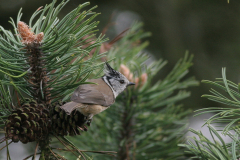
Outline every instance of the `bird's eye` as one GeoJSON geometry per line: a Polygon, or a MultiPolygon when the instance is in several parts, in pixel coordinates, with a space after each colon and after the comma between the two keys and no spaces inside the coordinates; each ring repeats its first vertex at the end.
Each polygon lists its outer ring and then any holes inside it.
{"type": "Polygon", "coordinates": [[[124,80],[120,80],[120,83],[123,84],[124,82],[124,80]]]}

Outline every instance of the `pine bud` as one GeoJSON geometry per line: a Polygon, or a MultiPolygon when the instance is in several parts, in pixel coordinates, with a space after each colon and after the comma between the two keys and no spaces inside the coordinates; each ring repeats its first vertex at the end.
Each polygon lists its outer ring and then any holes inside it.
{"type": "Polygon", "coordinates": [[[41,43],[43,39],[44,35],[44,34],[45,33],[41,32],[37,35],[36,36],[36,41],[39,43],[41,43]]]}
{"type": "Polygon", "coordinates": [[[131,73],[129,68],[123,64],[121,64],[120,67],[120,71],[129,81],[133,81],[133,74],[131,73]]]}
{"type": "Polygon", "coordinates": [[[20,36],[22,39],[22,43],[24,44],[28,44],[33,42],[35,38],[34,33],[30,30],[32,29],[27,26],[29,25],[27,25],[23,22],[19,21],[18,24],[18,31],[20,35],[20,36]]]}
{"type": "Polygon", "coordinates": [[[22,43],[26,45],[30,45],[34,43],[41,43],[43,39],[44,35],[44,33],[42,32],[37,35],[35,35],[35,33],[31,31],[31,27],[30,29],[29,26],[23,22],[21,21],[19,21],[18,24],[18,30],[19,34],[22,39],[22,43]]]}
{"type": "Polygon", "coordinates": [[[120,72],[130,81],[135,83],[135,88],[139,87],[138,86],[142,87],[147,81],[147,73],[143,73],[140,77],[134,78],[133,79],[133,75],[128,67],[123,64],[121,64],[120,67],[120,72]]]}
{"type": "Polygon", "coordinates": [[[147,77],[148,79],[147,73],[143,73],[141,76],[141,86],[140,84],[141,88],[147,81],[147,77]]]}

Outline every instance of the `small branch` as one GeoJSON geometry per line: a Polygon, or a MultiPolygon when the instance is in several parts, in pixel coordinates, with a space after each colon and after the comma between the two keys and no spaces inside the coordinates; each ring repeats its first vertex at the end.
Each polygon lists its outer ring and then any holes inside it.
{"type": "Polygon", "coordinates": [[[100,153],[100,152],[103,153],[113,153],[117,154],[117,152],[113,151],[92,151],[84,150],[80,150],[83,152],[87,152],[100,153]]]}
{"type": "MultiPolygon", "coordinates": [[[[82,156],[83,156],[84,160],[86,160],[86,158],[85,157],[79,149],[70,143],[68,143],[70,147],[71,145],[72,148],[76,148],[77,152],[82,156]]],[[[64,136],[64,138],[65,138],[65,137],[64,136]]]]}
{"type": "Polygon", "coordinates": [[[3,140],[0,142],[0,144],[10,139],[11,138],[7,138],[3,140]]]}
{"type": "Polygon", "coordinates": [[[68,160],[59,154],[57,153],[56,153],[54,153],[58,156],[62,158],[59,160],[68,160]]]}
{"type": "MultiPolygon", "coordinates": [[[[58,158],[52,150],[50,148],[50,152],[54,155],[55,158],[56,156],[57,160],[60,160],[58,158]]],[[[61,158],[62,158],[62,157],[61,156],[61,158]]]]}
{"type": "Polygon", "coordinates": [[[15,89],[15,93],[17,98],[18,105],[21,106],[21,105],[17,91],[15,89]]]}
{"type": "MultiPolygon", "coordinates": [[[[9,150],[8,146],[7,149],[7,160],[11,160],[9,150]]],[[[8,140],[6,140],[6,145],[8,145],[8,140]]],[[[5,135],[6,137],[6,134],[5,135]]]]}
{"type": "Polygon", "coordinates": [[[121,159],[129,159],[133,156],[131,152],[131,151],[133,148],[133,137],[132,137],[134,130],[133,131],[134,121],[134,108],[130,106],[132,106],[133,101],[132,99],[134,98],[132,94],[128,92],[126,92],[127,100],[123,105],[125,106],[122,114],[121,121],[121,127],[123,128],[120,132],[119,141],[125,140],[124,144],[121,147],[119,144],[118,149],[119,147],[118,158],[121,159]],[[128,102],[129,100],[129,104],[128,102]],[[131,118],[128,118],[129,117],[131,118]]]}
{"type": "Polygon", "coordinates": [[[124,35],[129,29],[128,27],[127,29],[126,29],[123,31],[112,40],[108,43],[111,45],[114,44],[116,42],[121,39],[124,35]]]}
{"type": "MultiPolygon", "coordinates": [[[[117,154],[117,152],[113,151],[93,151],[83,150],[79,150],[82,152],[88,152],[97,153],[104,154],[116,157],[117,156],[113,154],[117,154]]],[[[51,148],[53,149],[65,151],[71,151],[66,149],[61,148],[51,148]]],[[[76,149],[72,149],[72,151],[79,151],[76,149]]]]}
{"type": "Polygon", "coordinates": [[[7,138],[5,137],[7,136],[4,137],[0,139],[0,143],[4,142],[7,138]]]}
{"type": "MultiPolygon", "coordinates": [[[[31,155],[30,155],[27,157],[22,160],[27,160],[29,158],[34,156],[34,154],[33,154],[31,155]]],[[[37,155],[41,153],[36,153],[36,155],[37,155]]]]}
{"type": "Polygon", "coordinates": [[[70,150],[64,142],[57,137],[59,136],[54,135],[66,148],[70,151],[77,157],[79,157],[71,150],[70,150]]]}
{"type": "Polygon", "coordinates": [[[40,142],[37,142],[35,150],[33,159],[35,160],[36,156],[39,143],[40,142]]]}

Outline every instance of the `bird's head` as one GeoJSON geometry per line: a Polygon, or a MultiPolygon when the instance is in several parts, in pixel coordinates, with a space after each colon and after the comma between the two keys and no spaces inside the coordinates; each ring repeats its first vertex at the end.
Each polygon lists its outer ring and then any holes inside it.
{"type": "Polygon", "coordinates": [[[105,75],[103,76],[103,80],[110,86],[113,91],[115,97],[121,93],[122,92],[123,92],[126,87],[131,85],[135,85],[135,83],[129,82],[129,81],[124,75],[119,72],[115,70],[106,62],[105,67],[105,71],[104,69],[105,75]]]}

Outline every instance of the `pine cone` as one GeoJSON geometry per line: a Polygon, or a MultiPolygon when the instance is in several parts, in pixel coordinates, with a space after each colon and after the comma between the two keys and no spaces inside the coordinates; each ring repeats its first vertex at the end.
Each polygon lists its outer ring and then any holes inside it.
{"type": "Polygon", "coordinates": [[[90,126],[90,122],[88,121],[86,116],[75,110],[69,115],[63,110],[59,107],[65,104],[65,102],[62,102],[60,101],[52,105],[53,106],[51,111],[52,125],[53,130],[52,131],[58,135],[62,136],[67,135],[73,136],[74,135],[81,135],[81,131],[86,131],[88,130],[86,126],[84,125],[86,124],[90,126]]]}
{"type": "Polygon", "coordinates": [[[12,138],[13,143],[14,142],[18,142],[19,140],[23,143],[25,143],[32,142],[37,140],[44,139],[44,135],[47,135],[51,126],[49,116],[49,112],[47,108],[44,104],[40,104],[35,101],[36,100],[30,99],[26,99],[21,105],[21,107],[12,112],[5,124],[5,128],[7,135],[8,138],[12,138]]]}

